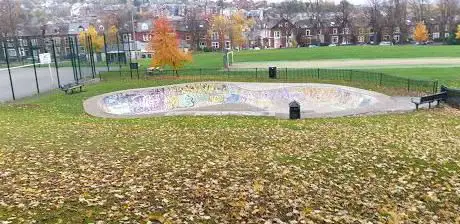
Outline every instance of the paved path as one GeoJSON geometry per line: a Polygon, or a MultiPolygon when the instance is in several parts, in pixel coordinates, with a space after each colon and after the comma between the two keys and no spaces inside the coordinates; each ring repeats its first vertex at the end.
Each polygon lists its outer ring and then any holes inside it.
{"type": "MultiPolygon", "coordinates": [[[[37,94],[37,89],[33,67],[29,67],[15,68],[11,69],[11,76],[16,99],[19,99],[37,94]]],[[[48,66],[44,67],[43,64],[41,68],[37,67],[37,75],[40,93],[43,93],[58,88],[56,71],[53,65],[51,68],[51,76],[48,66]]],[[[12,100],[12,95],[9,76],[7,69],[2,68],[0,71],[0,103],[12,100]]],[[[72,67],[61,67],[59,70],[59,77],[62,85],[74,82],[73,70],[72,67]]],[[[90,67],[82,67],[82,76],[90,77],[91,72],[90,67]]],[[[96,68],[96,71],[105,71],[106,67],[96,68]]]]}
{"type": "Polygon", "coordinates": [[[265,68],[270,66],[274,66],[284,68],[388,68],[421,67],[460,67],[460,58],[396,58],[394,59],[367,59],[327,60],[296,61],[273,61],[251,62],[241,62],[232,64],[232,68],[265,68]]]}

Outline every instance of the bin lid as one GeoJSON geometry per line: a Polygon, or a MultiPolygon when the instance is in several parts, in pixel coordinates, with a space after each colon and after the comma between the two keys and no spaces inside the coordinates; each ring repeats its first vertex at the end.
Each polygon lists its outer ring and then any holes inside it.
{"type": "Polygon", "coordinates": [[[294,100],[295,101],[293,101],[289,103],[289,107],[300,107],[299,103],[298,102],[294,100]]]}

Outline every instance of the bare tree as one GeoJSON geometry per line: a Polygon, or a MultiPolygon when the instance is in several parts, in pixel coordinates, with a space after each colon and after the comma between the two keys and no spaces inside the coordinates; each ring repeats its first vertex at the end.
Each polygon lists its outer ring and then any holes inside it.
{"type": "Polygon", "coordinates": [[[207,31],[207,25],[204,20],[202,20],[200,15],[202,13],[200,9],[196,7],[192,8],[187,9],[185,17],[185,24],[186,28],[189,32],[190,38],[192,43],[191,45],[191,49],[194,50],[198,49],[201,38],[206,35],[207,31]]]}
{"type": "Polygon", "coordinates": [[[293,0],[288,0],[290,1],[285,1],[281,2],[278,6],[279,11],[282,16],[288,19],[290,19],[298,13],[305,12],[306,12],[308,7],[309,3],[305,3],[301,1],[293,0]]]}
{"type": "Polygon", "coordinates": [[[394,32],[399,28],[400,41],[407,39],[407,27],[406,23],[407,13],[406,0],[388,0],[383,3],[383,25],[391,35],[391,39],[393,39],[394,32]]]}
{"type": "Polygon", "coordinates": [[[336,15],[336,22],[339,26],[340,30],[342,30],[344,34],[343,37],[346,41],[348,44],[352,24],[351,18],[351,14],[353,9],[353,6],[346,0],[342,0],[339,4],[337,9],[338,13],[336,15]],[[344,30],[346,29],[347,31],[344,30]]]}
{"type": "Polygon", "coordinates": [[[440,28],[441,34],[443,38],[446,32],[448,33],[455,29],[455,19],[456,13],[458,9],[458,4],[459,4],[458,0],[438,0],[437,5],[437,12],[439,16],[440,28]]]}
{"type": "Polygon", "coordinates": [[[311,19],[312,24],[313,22],[313,31],[316,35],[316,42],[318,46],[321,41],[320,40],[320,29],[321,31],[323,25],[322,22],[323,22],[322,19],[324,16],[324,11],[321,3],[320,0],[314,0],[309,3],[312,16],[311,19]]]}
{"type": "Polygon", "coordinates": [[[17,29],[19,24],[21,23],[22,19],[23,12],[20,6],[20,2],[17,0],[0,0],[0,36],[6,36],[10,35],[13,36],[17,34],[17,29]]]}
{"type": "Polygon", "coordinates": [[[366,12],[370,22],[370,26],[372,27],[373,36],[373,40],[374,44],[376,44],[380,41],[381,37],[383,19],[382,16],[382,4],[381,0],[368,0],[369,2],[369,7],[366,12]]]}
{"type": "Polygon", "coordinates": [[[426,21],[426,19],[431,17],[432,16],[431,14],[432,12],[430,0],[408,0],[408,5],[414,19],[418,21],[426,21]]]}

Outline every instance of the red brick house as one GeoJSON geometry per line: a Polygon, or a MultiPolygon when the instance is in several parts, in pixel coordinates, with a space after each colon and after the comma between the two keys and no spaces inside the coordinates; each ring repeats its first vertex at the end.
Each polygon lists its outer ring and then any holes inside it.
{"type": "Polygon", "coordinates": [[[291,47],[292,45],[292,41],[295,40],[296,26],[290,21],[287,19],[283,18],[270,28],[270,37],[268,37],[270,43],[269,45],[275,48],[282,48],[291,47]]]}

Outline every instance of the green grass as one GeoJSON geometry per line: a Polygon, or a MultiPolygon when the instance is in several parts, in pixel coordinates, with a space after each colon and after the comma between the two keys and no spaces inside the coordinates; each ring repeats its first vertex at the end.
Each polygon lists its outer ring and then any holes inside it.
{"type": "Polygon", "coordinates": [[[404,46],[357,46],[335,47],[301,48],[295,48],[254,51],[245,51],[235,54],[235,62],[266,61],[288,61],[311,60],[334,59],[368,59],[391,58],[408,58],[431,57],[460,57],[460,46],[413,46],[408,45],[404,46]]]}
{"type": "Polygon", "coordinates": [[[196,223],[252,223],[278,219],[287,222],[294,220],[309,222],[366,223],[384,223],[397,219],[410,223],[425,222],[454,223],[458,218],[458,174],[460,170],[460,112],[446,108],[405,114],[292,121],[258,117],[162,117],[138,119],[102,119],[85,115],[81,101],[95,95],[123,89],[180,83],[188,80],[114,80],[87,86],[84,93],[68,95],[57,92],[11,104],[0,106],[0,220],[15,223],[84,223],[102,221],[112,223],[130,220],[140,222],[159,220],[165,223],[191,222],[196,223]]]}
{"type": "Polygon", "coordinates": [[[401,77],[417,79],[426,80],[439,80],[443,84],[450,85],[456,87],[460,87],[460,67],[443,67],[439,68],[399,68],[377,69],[373,69],[369,71],[383,72],[383,73],[401,77]]]}
{"type": "MultiPolygon", "coordinates": [[[[235,62],[247,62],[270,61],[291,61],[312,60],[335,59],[367,59],[390,58],[409,58],[432,57],[460,57],[460,46],[418,46],[407,45],[403,46],[357,46],[335,47],[301,48],[275,49],[255,51],[249,50],[234,53],[234,58],[235,62]]],[[[223,67],[223,53],[218,52],[216,53],[198,53],[193,55],[193,62],[187,64],[184,68],[196,69],[197,68],[219,68],[223,67]]],[[[149,60],[139,60],[144,67],[148,67],[149,60]]]]}

